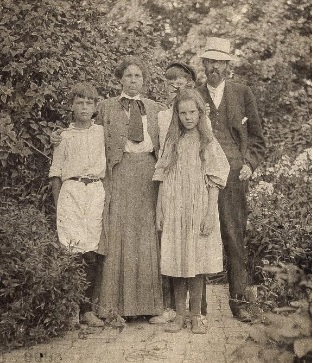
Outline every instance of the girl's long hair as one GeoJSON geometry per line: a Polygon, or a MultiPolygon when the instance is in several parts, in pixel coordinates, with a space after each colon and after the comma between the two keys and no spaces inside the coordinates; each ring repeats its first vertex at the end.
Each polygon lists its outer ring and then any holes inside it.
{"type": "Polygon", "coordinates": [[[199,121],[196,127],[199,133],[200,143],[199,154],[201,162],[204,163],[205,159],[205,150],[207,146],[213,139],[213,134],[208,125],[206,114],[205,104],[201,96],[197,90],[193,89],[181,89],[175,98],[173,106],[173,115],[166,138],[163,155],[167,160],[164,171],[167,172],[176,165],[178,157],[178,144],[181,137],[185,134],[186,130],[179,117],[179,104],[183,101],[194,101],[199,111],[199,121]]]}

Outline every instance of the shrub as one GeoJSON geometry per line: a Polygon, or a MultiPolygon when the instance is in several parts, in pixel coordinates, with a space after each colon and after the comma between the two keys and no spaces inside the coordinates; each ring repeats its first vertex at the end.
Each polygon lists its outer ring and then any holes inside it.
{"type": "Polygon", "coordinates": [[[20,207],[11,204],[1,207],[0,222],[1,227],[0,234],[0,329],[0,347],[11,348],[21,346],[30,343],[40,342],[57,335],[68,329],[71,318],[76,311],[77,304],[82,299],[86,281],[81,267],[72,255],[59,245],[55,232],[50,230],[43,214],[31,206],[20,207]]]}
{"type": "Polygon", "coordinates": [[[311,278],[293,264],[282,264],[275,266],[268,266],[262,269],[264,277],[264,284],[259,287],[258,299],[254,304],[258,306],[262,312],[260,321],[252,326],[247,341],[243,344],[233,353],[231,362],[251,362],[270,363],[274,362],[289,363],[308,363],[312,361],[312,328],[311,324],[312,316],[312,283],[311,278]]]}
{"type": "Polygon", "coordinates": [[[147,82],[147,93],[151,96],[162,93],[155,91],[161,81],[160,68],[156,67],[155,52],[157,43],[151,26],[139,24],[123,31],[106,17],[107,6],[82,0],[73,1],[55,0],[45,0],[41,1],[25,0],[19,3],[9,0],[2,0],[0,7],[1,26],[0,53],[1,68],[0,75],[0,187],[6,187],[6,195],[20,202],[31,202],[42,210],[46,207],[48,213],[53,210],[51,194],[47,179],[52,153],[52,149],[49,138],[51,131],[59,126],[67,126],[70,107],[66,102],[68,89],[78,81],[90,81],[95,85],[103,98],[116,95],[120,90],[120,85],[113,72],[121,57],[128,54],[137,54],[145,59],[148,68],[152,68],[152,59],[154,66],[154,84],[147,82]]]}
{"type": "Polygon", "coordinates": [[[267,162],[254,174],[248,199],[250,210],[247,228],[247,235],[250,269],[250,274],[258,285],[252,289],[254,293],[253,298],[248,306],[256,318],[247,341],[234,352],[231,362],[251,362],[270,363],[275,361],[285,363],[311,362],[311,344],[312,339],[311,324],[312,315],[311,256],[312,215],[311,210],[311,149],[307,149],[295,158],[284,155],[276,162],[267,162]]]}
{"type": "Polygon", "coordinates": [[[247,235],[250,269],[250,275],[253,276],[254,282],[259,282],[263,281],[260,267],[271,265],[276,265],[280,262],[294,264],[307,273],[311,273],[312,208],[311,199],[311,187],[312,183],[311,168],[311,149],[307,149],[294,159],[284,155],[274,166],[268,163],[259,169],[255,174],[252,181],[248,200],[250,208],[247,229],[247,235]]]}

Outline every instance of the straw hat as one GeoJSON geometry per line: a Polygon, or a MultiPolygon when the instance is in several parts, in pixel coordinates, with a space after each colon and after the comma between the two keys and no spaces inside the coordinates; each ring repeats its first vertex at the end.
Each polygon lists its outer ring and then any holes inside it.
{"type": "Polygon", "coordinates": [[[208,37],[207,40],[206,45],[204,51],[200,55],[201,58],[205,58],[210,59],[217,60],[238,61],[238,58],[230,53],[231,46],[230,45],[230,41],[229,39],[214,37],[208,37]]]}

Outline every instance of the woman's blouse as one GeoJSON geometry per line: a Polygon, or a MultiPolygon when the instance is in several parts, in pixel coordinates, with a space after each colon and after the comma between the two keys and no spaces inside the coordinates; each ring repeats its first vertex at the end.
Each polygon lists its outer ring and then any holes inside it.
{"type": "MultiPolygon", "coordinates": [[[[153,150],[153,144],[150,136],[147,129],[147,115],[143,115],[142,118],[143,127],[144,139],[142,142],[137,143],[130,140],[127,140],[125,146],[125,152],[134,153],[148,152],[152,152],[153,150]]],[[[120,97],[120,98],[125,97],[131,99],[140,100],[140,95],[134,96],[136,97],[130,97],[123,92],[122,93],[120,97]]],[[[125,111],[126,115],[127,113],[128,119],[130,116],[130,112],[126,110],[125,111]]]]}

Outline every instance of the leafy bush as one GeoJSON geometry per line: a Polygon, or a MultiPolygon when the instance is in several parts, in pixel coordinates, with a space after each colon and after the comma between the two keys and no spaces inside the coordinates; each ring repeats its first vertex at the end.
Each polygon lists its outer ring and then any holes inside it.
{"type": "Polygon", "coordinates": [[[2,0],[0,7],[1,24],[0,57],[1,64],[0,77],[0,187],[5,187],[5,194],[21,202],[31,202],[49,214],[54,212],[51,194],[47,179],[52,150],[49,140],[50,133],[56,126],[68,124],[68,106],[65,101],[66,91],[73,82],[84,80],[93,82],[103,98],[116,95],[121,87],[113,75],[114,68],[122,55],[135,53],[143,56],[153,78],[147,81],[146,93],[150,98],[163,100],[162,69],[169,60],[177,59],[190,60],[199,73],[199,81],[203,81],[203,70],[198,56],[199,48],[204,46],[207,36],[218,35],[233,38],[235,47],[240,59],[235,70],[236,78],[250,85],[257,97],[259,109],[263,120],[269,158],[282,152],[299,153],[311,144],[310,122],[311,114],[311,57],[308,51],[311,45],[311,3],[307,0],[269,0],[233,1],[201,0],[194,2],[184,0],[166,1],[139,1],[103,0],[84,1],[44,0],[39,3],[31,0],[20,1],[2,0]]]}
{"type": "Polygon", "coordinates": [[[82,298],[86,283],[82,268],[72,254],[68,252],[58,244],[55,232],[50,230],[43,214],[32,206],[21,207],[11,204],[1,207],[0,220],[0,301],[0,346],[8,348],[22,346],[28,343],[40,342],[57,335],[68,329],[71,318],[76,311],[77,305],[82,298]]]}
{"type": "Polygon", "coordinates": [[[294,158],[284,155],[275,162],[267,162],[254,174],[248,199],[250,210],[247,229],[247,238],[249,255],[250,273],[256,286],[251,289],[258,293],[250,294],[248,307],[256,319],[246,343],[238,348],[233,355],[232,362],[243,362],[270,363],[275,361],[284,363],[311,362],[312,356],[311,352],[312,336],[311,327],[312,311],[311,260],[312,220],[311,191],[312,180],[311,169],[311,149],[307,149],[294,158]]]}
{"type": "Polygon", "coordinates": [[[120,89],[120,85],[113,72],[122,55],[135,53],[144,57],[147,67],[152,69],[152,58],[154,66],[154,84],[147,82],[147,92],[151,97],[162,92],[155,92],[161,80],[154,53],[157,43],[150,26],[139,24],[125,30],[110,21],[106,16],[107,8],[95,2],[52,0],[39,1],[27,0],[17,3],[10,0],[2,0],[0,7],[1,24],[0,57],[1,64],[0,79],[0,187],[6,187],[6,195],[20,202],[30,202],[35,204],[42,210],[49,205],[48,212],[52,210],[52,199],[47,177],[52,153],[49,137],[52,130],[59,126],[67,126],[69,116],[69,106],[66,101],[68,89],[76,82],[86,80],[92,82],[97,88],[103,98],[116,95],[120,89]]]}
{"type": "Polygon", "coordinates": [[[312,214],[311,191],[312,180],[311,149],[307,149],[295,158],[291,158],[285,155],[274,165],[267,164],[257,170],[251,183],[249,198],[250,213],[248,218],[247,235],[250,269],[250,275],[254,277],[254,282],[259,282],[263,280],[259,267],[270,265],[276,265],[280,262],[294,264],[306,272],[311,274],[312,230],[312,214]]]}
{"type": "Polygon", "coordinates": [[[293,264],[282,264],[275,266],[268,266],[262,269],[264,278],[264,283],[259,288],[257,300],[254,303],[262,312],[260,321],[252,326],[249,336],[246,342],[233,352],[231,363],[247,363],[252,361],[256,363],[270,363],[274,362],[289,363],[308,363],[312,361],[312,285],[311,276],[308,276],[293,264]]]}

